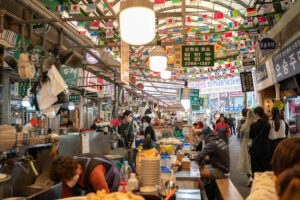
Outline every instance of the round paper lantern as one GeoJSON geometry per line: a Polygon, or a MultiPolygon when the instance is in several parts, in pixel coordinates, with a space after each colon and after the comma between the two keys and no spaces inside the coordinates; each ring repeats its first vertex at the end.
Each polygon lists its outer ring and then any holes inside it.
{"type": "Polygon", "coordinates": [[[120,19],[120,28],[121,36],[122,40],[132,45],[140,45],[145,44],[150,42],[154,39],[155,35],[155,13],[153,9],[153,3],[148,0],[128,0],[123,2],[121,5],[119,17],[120,19]]]}
{"type": "Polygon", "coordinates": [[[130,78],[131,83],[136,84],[136,76],[135,78],[134,76],[130,78]]]}
{"type": "Polygon", "coordinates": [[[144,89],[144,85],[142,83],[138,83],[137,86],[140,90],[143,90],[144,89]]]}

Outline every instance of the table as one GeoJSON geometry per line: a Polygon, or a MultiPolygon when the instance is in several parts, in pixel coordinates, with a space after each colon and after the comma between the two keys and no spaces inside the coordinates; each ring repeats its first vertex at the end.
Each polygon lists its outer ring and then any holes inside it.
{"type": "Polygon", "coordinates": [[[177,186],[181,189],[199,189],[200,173],[199,166],[195,161],[191,161],[191,167],[190,171],[180,171],[175,173],[174,176],[176,178],[176,182],[177,186]]]}

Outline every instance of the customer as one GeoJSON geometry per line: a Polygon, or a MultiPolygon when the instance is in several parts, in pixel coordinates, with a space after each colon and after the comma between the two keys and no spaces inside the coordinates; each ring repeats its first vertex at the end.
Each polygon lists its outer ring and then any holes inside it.
{"type": "Polygon", "coordinates": [[[270,121],[271,129],[270,133],[269,138],[271,142],[271,147],[272,155],[274,151],[279,142],[281,142],[285,137],[286,139],[286,126],[284,121],[280,119],[280,113],[278,108],[274,107],[272,110],[272,118],[270,121]]]}
{"type": "Polygon", "coordinates": [[[285,132],[286,138],[288,138],[289,132],[289,126],[285,119],[285,114],[284,110],[281,110],[280,113],[280,119],[284,121],[285,123],[285,132]]]}
{"type": "Polygon", "coordinates": [[[231,133],[231,134],[235,135],[236,134],[235,130],[236,126],[236,119],[233,117],[232,116],[230,113],[229,116],[228,121],[231,133]]]}
{"type": "Polygon", "coordinates": [[[220,116],[220,121],[221,122],[217,123],[215,130],[215,133],[218,134],[219,137],[224,140],[227,145],[229,144],[229,136],[231,136],[229,129],[229,127],[227,123],[225,123],[225,118],[224,116],[220,116]]]}
{"type": "Polygon", "coordinates": [[[125,147],[130,148],[134,138],[133,130],[132,119],[133,121],[132,112],[128,110],[126,110],[123,114],[122,119],[122,123],[119,128],[119,133],[121,136],[121,141],[119,146],[121,147],[125,147]]]}
{"type": "Polygon", "coordinates": [[[276,182],[276,187],[277,195],[279,196],[279,200],[299,200],[300,198],[300,169],[299,167],[295,167],[297,168],[294,168],[287,170],[280,174],[276,182]]]}
{"type": "Polygon", "coordinates": [[[151,118],[148,116],[144,116],[142,119],[142,123],[144,131],[145,139],[148,135],[152,141],[156,142],[156,137],[155,132],[152,126],[151,125],[151,118]]]}
{"type": "Polygon", "coordinates": [[[300,138],[296,137],[292,138],[285,139],[279,143],[275,150],[274,154],[272,158],[272,166],[273,172],[269,171],[265,172],[259,172],[255,173],[253,182],[250,194],[246,200],[278,200],[276,193],[275,184],[276,178],[285,170],[295,167],[300,167],[300,138]]]}
{"type": "Polygon", "coordinates": [[[201,152],[199,152],[196,161],[200,163],[201,168],[200,172],[202,178],[211,179],[217,179],[226,178],[229,176],[230,168],[230,160],[228,147],[226,143],[217,135],[210,129],[211,128],[207,126],[202,129],[202,136],[205,142],[205,145],[201,152]],[[203,162],[206,156],[209,156],[211,162],[211,166],[205,166],[204,167],[203,162]]]}
{"type": "Polygon", "coordinates": [[[194,145],[196,146],[196,150],[197,152],[202,150],[202,144],[203,146],[202,137],[202,131],[198,131],[195,135],[195,141],[194,145]]]}
{"type": "Polygon", "coordinates": [[[248,109],[246,108],[244,108],[241,113],[242,113],[242,118],[243,119],[239,120],[237,127],[237,131],[239,137],[240,134],[240,131],[241,127],[246,120],[248,109]]]}
{"type": "Polygon", "coordinates": [[[251,165],[249,152],[248,151],[250,144],[251,146],[251,141],[249,137],[249,133],[251,124],[254,123],[255,119],[255,116],[253,111],[251,110],[249,110],[247,114],[246,120],[241,127],[240,133],[241,137],[240,156],[239,156],[237,169],[247,174],[248,176],[248,184],[246,185],[250,186],[251,185],[253,180],[252,175],[251,165]]]}
{"type": "Polygon", "coordinates": [[[258,107],[254,109],[254,111],[257,121],[250,126],[250,130],[249,135],[252,140],[252,144],[249,151],[251,158],[251,162],[252,174],[253,176],[255,172],[262,172],[267,171],[271,169],[270,162],[272,155],[270,143],[269,139],[269,135],[271,127],[267,116],[264,111],[263,107],[258,107]]]}

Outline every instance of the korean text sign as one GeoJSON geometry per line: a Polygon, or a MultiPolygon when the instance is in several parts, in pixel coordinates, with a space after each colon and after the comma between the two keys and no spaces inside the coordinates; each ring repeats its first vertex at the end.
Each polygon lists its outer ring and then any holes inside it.
{"type": "Polygon", "coordinates": [[[253,83],[252,72],[241,72],[240,74],[242,89],[243,92],[254,91],[254,87],[253,83]]]}
{"type": "Polygon", "coordinates": [[[209,66],[214,66],[214,46],[212,45],[196,45],[192,46],[183,46],[182,49],[182,66],[185,67],[190,67],[209,66]]]}
{"type": "Polygon", "coordinates": [[[277,82],[281,81],[294,75],[300,73],[300,37],[299,37],[287,46],[279,51],[274,57],[273,55],[273,64],[275,73],[276,81],[277,82]]]}

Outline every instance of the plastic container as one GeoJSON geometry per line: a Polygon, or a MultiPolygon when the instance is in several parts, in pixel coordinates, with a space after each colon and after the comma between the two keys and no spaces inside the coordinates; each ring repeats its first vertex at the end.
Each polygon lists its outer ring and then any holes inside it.
{"type": "Polygon", "coordinates": [[[189,143],[183,143],[183,150],[182,148],[183,152],[183,153],[187,154],[191,152],[191,144],[189,143]]]}
{"type": "Polygon", "coordinates": [[[161,155],[161,166],[171,167],[171,163],[172,165],[171,161],[171,157],[167,155],[163,155],[162,157],[161,155]]]}
{"type": "Polygon", "coordinates": [[[131,170],[129,165],[128,162],[129,161],[124,161],[123,172],[123,181],[129,182],[128,181],[130,177],[131,170]]]}
{"type": "Polygon", "coordinates": [[[161,168],[161,175],[162,179],[164,177],[171,177],[171,169],[169,167],[163,166],[161,168]]]}
{"type": "Polygon", "coordinates": [[[127,191],[131,192],[137,189],[138,189],[139,186],[139,182],[137,178],[136,177],[135,173],[131,173],[130,177],[127,184],[127,191]]]}

